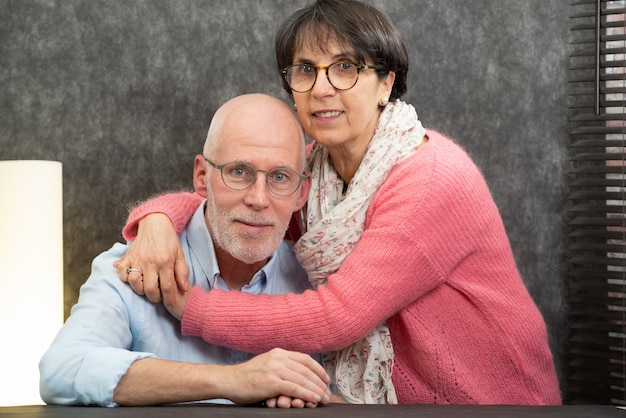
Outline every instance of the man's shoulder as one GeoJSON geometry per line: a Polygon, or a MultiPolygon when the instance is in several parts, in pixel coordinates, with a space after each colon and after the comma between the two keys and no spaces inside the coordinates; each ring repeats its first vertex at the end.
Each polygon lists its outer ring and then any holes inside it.
{"type": "Polygon", "coordinates": [[[113,263],[120,258],[125,255],[128,250],[129,245],[115,242],[112,247],[95,257],[92,263],[92,268],[99,267],[110,267],[114,271],[113,263]]]}
{"type": "Polygon", "coordinates": [[[91,274],[86,283],[96,284],[94,283],[105,283],[116,288],[127,290],[131,289],[120,278],[114,265],[115,261],[119,260],[128,251],[128,245],[120,243],[115,243],[111,248],[101,253],[96,257],[94,259],[91,266],[91,274]]]}

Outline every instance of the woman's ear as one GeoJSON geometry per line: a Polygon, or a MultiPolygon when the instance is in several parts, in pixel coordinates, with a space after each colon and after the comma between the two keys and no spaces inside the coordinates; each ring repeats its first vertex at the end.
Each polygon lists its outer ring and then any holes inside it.
{"type": "Polygon", "coordinates": [[[390,71],[387,76],[382,82],[384,91],[384,97],[385,97],[389,98],[391,95],[393,87],[395,80],[395,75],[396,75],[394,71],[390,71]]]}
{"type": "Polygon", "coordinates": [[[206,198],[208,196],[208,192],[206,184],[208,180],[207,176],[209,175],[208,168],[208,164],[203,155],[196,155],[194,163],[194,168],[193,183],[195,191],[200,195],[206,198]]]}

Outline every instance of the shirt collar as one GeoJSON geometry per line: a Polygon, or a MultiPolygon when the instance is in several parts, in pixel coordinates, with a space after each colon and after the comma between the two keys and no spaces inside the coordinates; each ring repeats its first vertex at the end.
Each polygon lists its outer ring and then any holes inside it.
{"type": "MultiPolygon", "coordinates": [[[[190,280],[192,285],[197,284],[208,290],[215,288],[225,290],[229,290],[221,277],[215,253],[215,249],[207,227],[205,221],[205,201],[198,208],[180,238],[187,240],[189,250],[189,254],[186,254],[187,264],[192,265],[187,257],[193,257],[197,260],[203,260],[198,263],[203,274],[197,271],[190,275],[190,280]]],[[[255,294],[266,293],[270,290],[272,283],[271,278],[280,273],[280,260],[283,252],[285,251],[284,244],[283,243],[270,259],[253,277],[249,284],[243,287],[242,291],[255,294]]]]}

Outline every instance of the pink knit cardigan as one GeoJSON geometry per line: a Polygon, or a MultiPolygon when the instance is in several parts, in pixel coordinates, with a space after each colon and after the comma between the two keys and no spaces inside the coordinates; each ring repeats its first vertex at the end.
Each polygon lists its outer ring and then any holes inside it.
{"type": "MultiPolygon", "coordinates": [[[[389,326],[395,353],[393,380],[400,403],[477,404],[559,404],[561,399],[544,321],[523,283],[516,266],[501,218],[482,175],[464,151],[451,140],[434,131],[427,131],[429,141],[417,152],[395,168],[375,196],[368,210],[366,228],[358,245],[335,274],[331,275],[326,286],[300,294],[252,296],[244,293],[193,289],[184,313],[182,328],[185,335],[199,336],[209,342],[252,352],[262,352],[275,347],[305,352],[321,352],[341,348],[360,338],[384,320],[389,326]]],[[[179,232],[197,207],[200,197],[191,194],[163,196],[146,204],[130,216],[127,236],[142,216],[155,211],[168,213],[179,232]]]]}

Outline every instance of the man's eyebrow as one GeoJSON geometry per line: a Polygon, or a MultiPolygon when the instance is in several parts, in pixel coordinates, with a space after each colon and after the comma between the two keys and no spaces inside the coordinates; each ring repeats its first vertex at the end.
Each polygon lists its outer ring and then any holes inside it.
{"type": "MultiPolygon", "coordinates": [[[[271,168],[270,170],[281,169],[289,169],[297,171],[291,163],[279,163],[271,168]]],[[[229,162],[233,162],[237,163],[250,165],[256,169],[257,168],[253,163],[248,160],[240,158],[236,158],[232,160],[229,162]]]]}

